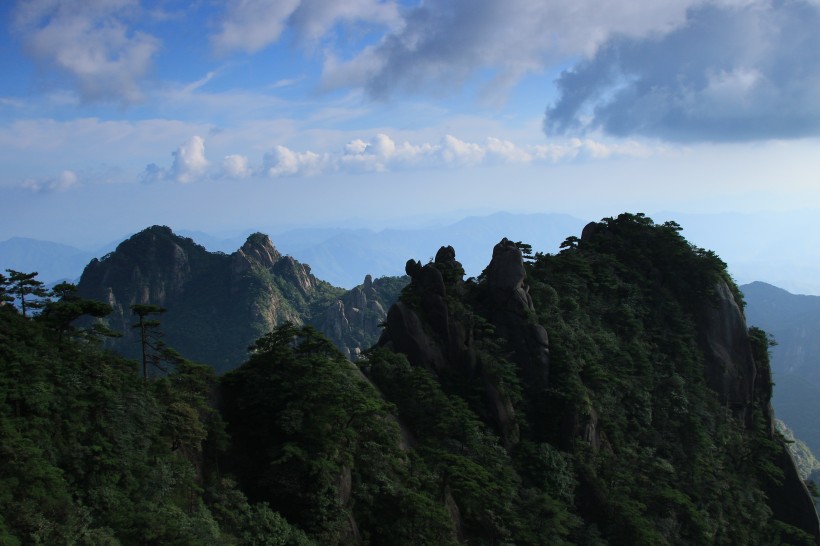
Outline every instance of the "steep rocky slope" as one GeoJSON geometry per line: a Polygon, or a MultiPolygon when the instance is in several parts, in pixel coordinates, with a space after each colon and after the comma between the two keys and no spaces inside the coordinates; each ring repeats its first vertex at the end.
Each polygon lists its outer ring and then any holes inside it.
{"type": "Polygon", "coordinates": [[[820,453],[820,352],[820,297],[816,296],[792,294],[780,288],[761,282],[755,282],[741,287],[746,303],[746,314],[750,324],[760,327],[772,336],[777,344],[771,348],[773,379],[777,386],[773,398],[773,404],[778,414],[801,440],[805,441],[814,453],[820,453]]]}

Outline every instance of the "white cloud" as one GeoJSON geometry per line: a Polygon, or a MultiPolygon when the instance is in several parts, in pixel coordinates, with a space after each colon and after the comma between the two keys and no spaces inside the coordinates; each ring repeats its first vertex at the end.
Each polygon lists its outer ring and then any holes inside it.
{"type": "Polygon", "coordinates": [[[326,170],[330,166],[328,154],[319,154],[311,151],[297,152],[291,150],[281,145],[276,145],[272,151],[264,156],[263,167],[263,174],[272,177],[303,175],[308,176],[318,174],[326,170]]]}
{"type": "Polygon", "coordinates": [[[253,53],[278,40],[284,29],[288,18],[299,4],[299,0],[283,0],[272,2],[265,0],[233,0],[229,5],[220,26],[220,31],[212,37],[212,43],[217,50],[225,53],[237,50],[253,53]]]}
{"type": "Polygon", "coordinates": [[[151,67],[152,60],[159,49],[159,40],[148,34],[130,29],[127,24],[130,13],[139,8],[139,0],[26,0],[18,2],[14,27],[21,36],[26,49],[37,59],[67,75],[78,88],[84,100],[113,100],[126,103],[139,101],[143,95],[139,83],[151,67]]]}
{"type": "Polygon", "coordinates": [[[193,181],[204,173],[208,167],[209,163],[205,157],[205,152],[204,139],[199,136],[193,136],[187,142],[180,146],[177,151],[173,152],[174,160],[173,165],[171,170],[173,178],[178,182],[183,183],[189,183],[193,181]]]}
{"type": "Polygon", "coordinates": [[[551,163],[579,159],[599,160],[611,157],[644,157],[666,153],[665,148],[632,141],[609,143],[589,138],[583,140],[575,138],[559,143],[519,146],[510,141],[496,138],[488,138],[485,143],[468,142],[447,134],[437,143],[398,143],[386,134],[378,134],[370,140],[354,139],[344,146],[340,153],[334,154],[307,151],[301,152],[277,145],[273,151],[265,156],[263,173],[269,177],[290,176],[306,176],[332,172],[386,172],[432,168],[456,168],[503,164],[512,165],[539,163],[551,163]]]}
{"type": "Polygon", "coordinates": [[[27,179],[22,182],[22,187],[37,192],[64,192],[78,185],[78,176],[72,171],[68,170],[64,170],[55,177],[43,179],[27,179]]]}
{"type": "Polygon", "coordinates": [[[152,183],[170,179],[183,184],[191,183],[205,176],[210,164],[205,155],[205,142],[203,138],[195,135],[190,138],[171,154],[174,158],[171,168],[165,169],[154,163],[146,166],[141,176],[142,183],[152,183]]]}
{"type": "Polygon", "coordinates": [[[656,0],[651,2],[582,0],[571,2],[533,2],[529,0],[430,0],[403,11],[403,21],[377,43],[361,50],[349,59],[341,60],[336,56],[329,56],[324,68],[324,84],[330,88],[357,85],[364,86],[373,97],[386,97],[397,91],[441,91],[458,87],[480,72],[491,72],[493,76],[484,90],[492,94],[504,93],[525,74],[537,72],[571,58],[591,55],[612,36],[645,37],[664,33],[686,22],[686,10],[707,0],[656,0]]]}
{"type": "Polygon", "coordinates": [[[233,154],[231,155],[225,156],[222,162],[222,176],[229,178],[246,178],[252,174],[252,173],[248,165],[248,159],[246,156],[233,154]]]}

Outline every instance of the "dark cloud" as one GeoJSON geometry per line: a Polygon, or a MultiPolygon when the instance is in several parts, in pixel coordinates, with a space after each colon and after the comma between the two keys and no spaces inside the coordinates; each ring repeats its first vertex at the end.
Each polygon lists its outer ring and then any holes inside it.
{"type": "Polygon", "coordinates": [[[449,93],[468,82],[477,81],[484,83],[483,93],[502,96],[524,76],[564,62],[567,58],[593,51],[612,34],[637,37],[665,30],[684,21],[687,7],[702,0],[616,0],[605,2],[598,0],[549,1],[537,2],[530,0],[427,0],[402,11],[403,21],[376,44],[363,50],[347,61],[334,59],[324,67],[324,84],[329,87],[363,86],[374,98],[384,98],[399,92],[449,93]]]}
{"type": "Polygon", "coordinates": [[[638,135],[677,141],[746,141],[763,139],[796,138],[820,134],[820,5],[807,1],[773,0],[733,6],[707,6],[690,10],[686,24],[664,35],[643,39],[615,38],[602,45],[593,57],[564,72],[558,80],[559,99],[547,109],[544,128],[547,135],[581,133],[595,129],[620,137],[638,135]]]}

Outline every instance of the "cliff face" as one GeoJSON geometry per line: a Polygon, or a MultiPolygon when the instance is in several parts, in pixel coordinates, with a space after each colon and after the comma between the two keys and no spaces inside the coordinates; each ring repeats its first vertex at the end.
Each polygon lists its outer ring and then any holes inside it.
{"type": "Polygon", "coordinates": [[[361,355],[363,350],[374,345],[382,333],[382,325],[387,317],[387,310],[397,299],[400,291],[408,282],[406,278],[386,277],[374,280],[368,274],[362,284],[346,292],[340,299],[328,306],[323,315],[318,317],[312,322],[349,360],[356,361],[361,355]]]}
{"type": "MultiPolygon", "coordinates": [[[[498,438],[520,476],[519,495],[545,494],[564,510],[577,519],[575,530],[553,531],[555,540],[620,543],[820,543],[820,526],[811,498],[772,422],[771,383],[765,333],[748,329],[725,265],[713,254],[685,243],[676,224],[656,225],[643,215],[624,215],[587,226],[581,238],[569,238],[558,256],[539,255],[524,262],[521,244],[504,239],[494,248],[492,261],[477,282],[466,282],[452,247],[442,247],[429,265],[408,260],[406,270],[412,281],[388,313],[380,347],[405,356],[411,367],[428,372],[448,395],[461,400],[498,438]],[[568,498],[566,489],[532,481],[530,453],[557,450],[577,481],[568,498]]],[[[419,443],[432,442],[447,452],[450,440],[434,439],[422,428],[400,385],[391,382],[390,366],[374,357],[367,365],[375,382],[405,415],[407,434],[419,443]]],[[[466,490],[455,488],[447,496],[461,535],[486,532],[464,512],[470,501],[466,490]]],[[[511,533],[498,527],[492,533],[511,533]]]]}
{"type": "Polygon", "coordinates": [[[126,355],[136,356],[137,344],[131,325],[135,320],[129,307],[134,304],[154,304],[168,309],[159,319],[166,343],[191,359],[210,364],[220,371],[234,367],[245,359],[248,345],[286,320],[299,324],[309,321],[317,308],[323,309],[343,292],[312,276],[308,266],[278,252],[268,237],[259,233],[251,235],[240,249],[230,255],[209,252],[189,239],[177,236],[167,227],[154,226],[139,233],[120,244],[114,252],[99,260],[93,260],[86,268],[78,285],[82,297],[107,301],[115,310],[109,318],[109,326],[125,335],[112,343],[112,347],[126,355]]]}

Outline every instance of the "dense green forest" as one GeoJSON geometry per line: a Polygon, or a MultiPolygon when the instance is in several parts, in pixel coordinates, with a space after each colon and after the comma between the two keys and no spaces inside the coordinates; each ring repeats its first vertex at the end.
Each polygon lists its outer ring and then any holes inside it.
{"type": "MultiPolygon", "coordinates": [[[[569,237],[557,255],[533,254],[528,245],[504,240],[494,249],[492,262],[479,278],[465,280],[452,248],[443,247],[431,263],[407,262],[411,281],[386,317],[381,341],[354,364],[312,327],[283,323],[255,341],[244,364],[222,376],[171,351],[162,352],[166,373],[142,375],[139,364],[104,350],[98,339],[113,332],[77,328],[75,317],[105,314],[101,304],[81,299],[67,285],[37,312],[24,313],[7,303],[0,309],[0,544],[238,544],[246,545],[325,544],[816,544],[820,533],[812,502],[772,424],[767,334],[744,326],[740,295],[718,256],[685,242],[676,223],[656,224],[642,215],[623,215],[588,226],[581,237],[569,237]]],[[[3,300],[15,285],[3,277],[3,300]]]]}

